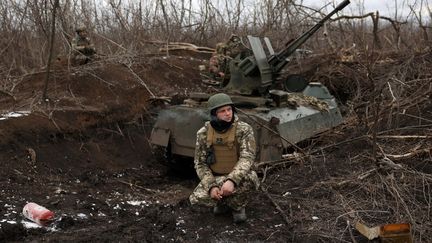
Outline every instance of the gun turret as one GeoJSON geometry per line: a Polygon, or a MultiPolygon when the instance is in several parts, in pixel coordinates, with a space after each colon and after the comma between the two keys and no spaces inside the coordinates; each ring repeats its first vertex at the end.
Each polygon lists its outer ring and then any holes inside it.
{"type": "Polygon", "coordinates": [[[332,12],[327,15],[322,19],[315,25],[310,29],[295,40],[291,42],[288,46],[276,54],[270,57],[268,62],[273,68],[275,72],[279,72],[288,62],[288,57],[290,56],[305,42],[318,30],[322,27],[325,22],[329,19],[336,13],[346,7],[350,2],[349,0],[345,0],[336,7],[332,12]]]}
{"type": "Polygon", "coordinates": [[[230,62],[230,71],[231,75],[230,80],[225,87],[225,91],[249,95],[258,93],[262,95],[268,90],[270,86],[274,84],[277,77],[282,69],[288,64],[290,56],[318,30],[323,26],[326,21],[339,11],[346,7],[350,2],[350,0],[345,0],[332,11],[311,28],[296,39],[288,44],[285,48],[275,54],[268,38],[263,38],[267,48],[268,56],[264,49],[260,38],[251,36],[247,36],[253,55],[243,58],[239,55],[230,62]]]}

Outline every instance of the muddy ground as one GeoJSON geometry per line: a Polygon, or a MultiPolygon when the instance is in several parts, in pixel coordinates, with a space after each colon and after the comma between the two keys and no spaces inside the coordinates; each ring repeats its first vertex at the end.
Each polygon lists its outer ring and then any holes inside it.
{"type": "MultiPolygon", "coordinates": [[[[260,169],[261,179],[265,176],[264,191],[257,192],[247,208],[248,222],[239,225],[233,224],[230,215],[214,217],[207,208],[192,207],[187,199],[198,181],[193,173],[180,174],[156,160],[148,139],[160,101],[151,100],[152,96],[175,96],[174,100],[181,100],[188,92],[212,90],[202,83],[198,71],[198,66],[207,60],[199,57],[173,56],[151,56],[120,60],[99,60],[83,66],[73,67],[58,63],[54,66],[48,87],[48,102],[41,99],[47,73],[42,70],[23,76],[15,76],[2,82],[4,92],[0,92],[0,108],[3,115],[14,110],[23,116],[0,120],[0,182],[1,186],[0,209],[0,242],[9,242],[249,242],[368,242],[351,225],[352,221],[359,218],[371,226],[384,223],[411,222],[416,242],[428,242],[432,236],[426,229],[431,227],[431,190],[428,177],[432,171],[430,151],[409,159],[404,171],[378,166],[371,160],[372,146],[356,126],[349,126],[355,114],[344,112],[347,120],[343,125],[301,145],[309,151],[321,150],[306,160],[269,168],[264,174],[260,169]],[[21,213],[23,206],[29,201],[45,206],[56,213],[56,221],[48,227],[29,227],[21,213]],[[412,206],[403,196],[391,195],[391,186],[411,190],[416,206],[412,206]],[[422,174],[412,174],[415,168],[422,174]]],[[[336,80],[328,77],[326,82],[349,109],[349,102],[355,95],[343,90],[336,80]]],[[[423,125],[432,123],[432,107],[429,99],[421,108],[424,118],[423,125]]],[[[383,140],[386,148],[395,148],[401,144],[383,140]]],[[[424,127],[419,135],[431,135],[431,127],[424,127]]],[[[310,80],[324,78],[305,70],[310,80]]],[[[407,125],[418,125],[418,120],[400,120],[407,125]]],[[[326,70],[324,63],[318,63],[314,70],[326,70]]],[[[422,145],[431,145],[430,138],[421,140],[422,145]]],[[[414,146],[421,142],[409,141],[414,146]]]]}

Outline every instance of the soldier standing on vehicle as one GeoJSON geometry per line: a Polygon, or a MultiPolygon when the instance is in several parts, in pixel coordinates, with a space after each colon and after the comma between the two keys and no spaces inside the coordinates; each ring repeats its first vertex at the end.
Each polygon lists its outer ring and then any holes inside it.
{"type": "Polygon", "coordinates": [[[217,81],[221,81],[223,87],[230,78],[230,62],[238,55],[244,53],[247,49],[243,44],[239,36],[233,35],[224,43],[218,43],[216,46],[216,51],[212,55],[209,61],[209,71],[211,78],[217,81]]]}
{"type": "Polygon", "coordinates": [[[218,43],[216,46],[216,52],[212,54],[212,56],[209,61],[209,71],[212,78],[216,80],[223,80],[225,77],[227,72],[229,72],[229,65],[228,65],[230,57],[225,55],[226,45],[223,43],[218,43]]]}
{"type": "Polygon", "coordinates": [[[76,29],[76,35],[73,39],[71,44],[72,46],[72,53],[73,61],[77,64],[86,64],[96,53],[95,47],[94,46],[91,42],[89,37],[88,36],[87,30],[85,26],[81,26],[76,29]]]}
{"type": "Polygon", "coordinates": [[[206,206],[213,207],[213,212],[215,215],[232,212],[234,222],[239,223],[243,222],[247,219],[245,209],[249,198],[254,195],[253,192],[259,187],[259,181],[256,173],[251,168],[256,156],[256,146],[255,139],[252,127],[248,124],[239,120],[236,114],[234,105],[230,97],[222,93],[213,95],[209,98],[208,103],[211,119],[197,133],[197,140],[194,161],[195,169],[200,180],[200,182],[190,197],[191,204],[201,204],[206,206]]]}
{"type": "Polygon", "coordinates": [[[226,55],[232,57],[230,58],[234,58],[239,54],[245,49],[241,40],[239,36],[233,34],[226,43],[225,45],[226,47],[226,55]]]}

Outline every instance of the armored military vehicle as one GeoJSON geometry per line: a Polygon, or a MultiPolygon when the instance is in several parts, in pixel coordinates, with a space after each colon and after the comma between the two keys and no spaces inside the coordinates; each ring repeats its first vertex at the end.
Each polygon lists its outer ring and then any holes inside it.
{"type": "MultiPolygon", "coordinates": [[[[290,60],[295,51],[323,25],[332,15],[341,10],[349,4],[349,0],[345,0],[314,26],[280,51],[275,53],[268,38],[263,39],[251,36],[246,36],[250,47],[230,61],[230,80],[216,92],[225,92],[230,95],[237,109],[239,118],[248,123],[254,128],[257,144],[257,161],[263,161],[280,160],[293,144],[312,137],[341,123],[342,118],[335,99],[324,85],[320,83],[309,83],[297,75],[289,76],[281,81],[282,70],[290,60]]],[[[207,99],[213,94],[193,93],[180,105],[172,106],[160,112],[151,133],[150,142],[164,151],[166,158],[171,162],[183,162],[194,157],[196,138],[196,132],[210,119],[207,107],[207,99]]]]}

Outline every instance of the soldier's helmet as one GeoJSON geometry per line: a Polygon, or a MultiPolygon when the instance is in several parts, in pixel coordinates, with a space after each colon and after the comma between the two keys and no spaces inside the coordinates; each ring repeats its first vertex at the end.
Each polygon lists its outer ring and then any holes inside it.
{"type": "Polygon", "coordinates": [[[239,36],[234,34],[232,34],[231,37],[230,37],[228,42],[233,43],[231,44],[237,45],[241,43],[241,40],[239,36]]]}
{"type": "Polygon", "coordinates": [[[79,26],[75,29],[76,33],[79,33],[87,30],[86,26],[82,25],[79,26]]]}
{"type": "Polygon", "coordinates": [[[227,94],[221,93],[217,93],[219,94],[212,95],[208,100],[207,106],[209,111],[212,113],[218,108],[224,106],[228,105],[232,105],[233,106],[234,104],[231,99],[227,94]]]}
{"type": "Polygon", "coordinates": [[[223,43],[217,43],[216,46],[216,53],[219,54],[224,54],[226,47],[227,46],[223,43]]]}

